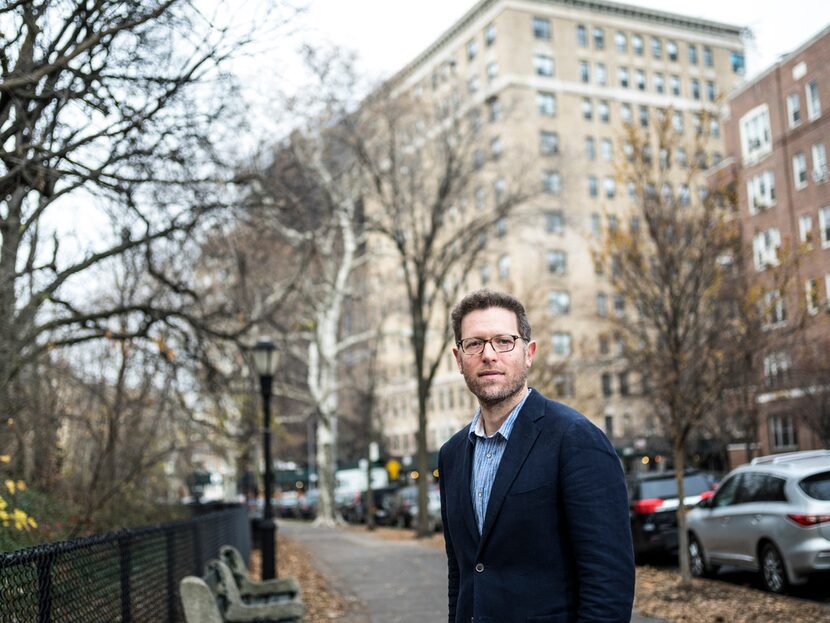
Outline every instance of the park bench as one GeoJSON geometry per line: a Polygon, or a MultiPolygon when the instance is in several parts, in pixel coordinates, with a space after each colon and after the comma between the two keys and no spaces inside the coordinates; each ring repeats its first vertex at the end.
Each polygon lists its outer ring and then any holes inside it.
{"type": "Polygon", "coordinates": [[[273,623],[302,623],[305,607],[300,600],[298,590],[291,597],[289,593],[263,593],[257,596],[255,601],[244,601],[231,569],[223,562],[219,560],[208,561],[205,575],[201,578],[189,576],[182,580],[180,587],[186,623],[237,623],[250,622],[273,623]]]}
{"type": "Polygon", "coordinates": [[[252,580],[248,573],[247,567],[240,552],[233,545],[224,545],[220,548],[219,559],[227,565],[231,572],[244,602],[251,603],[299,600],[300,587],[295,578],[282,578],[260,581],[252,580]]]}

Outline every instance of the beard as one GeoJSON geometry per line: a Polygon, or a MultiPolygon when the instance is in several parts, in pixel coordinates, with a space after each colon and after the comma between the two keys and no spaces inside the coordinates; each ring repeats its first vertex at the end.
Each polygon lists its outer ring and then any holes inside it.
{"type": "Polygon", "coordinates": [[[527,380],[528,372],[527,368],[522,366],[517,369],[507,368],[503,376],[489,377],[478,376],[476,371],[468,370],[462,363],[462,373],[468,388],[476,397],[482,406],[490,408],[515,396],[524,389],[527,380]]]}

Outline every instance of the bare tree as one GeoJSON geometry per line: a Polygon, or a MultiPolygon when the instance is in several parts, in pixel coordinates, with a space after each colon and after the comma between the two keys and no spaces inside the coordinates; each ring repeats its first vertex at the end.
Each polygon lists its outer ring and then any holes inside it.
{"type": "MultiPolygon", "coordinates": [[[[637,198],[630,214],[638,219],[636,228],[609,228],[602,253],[612,287],[629,301],[635,311],[616,321],[626,340],[625,358],[643,377],[650,388],[649,397],[671,444],[678,498],[684,500],[684,473],[687,464],[686,445],[691,435],[722,396],[726,356],[724,348],[729,344],[727,306],[721,303],[721,289],[725,283],[731,258],[739,251],[740,237],[727,221],[728,211],[721,208],[717,192],[702,198],[691,190],[699,182],[705,144],[700,135],[688,146],[672,126],[673,113],[669,109],[659,121],[651,135],[628,125],[624,138],[623,162],[617,175],[627,184],[633,184],[637,198]],[[669,166],[680,145],[696,156],[686,169],[669,166]]],[[[686,583],[690,581],[684,504],[680,503],[677,514],[681,576],[686,583]]]]}
{"type": "Polygon", "coordinates": [[[515,153],[494,156],[495,162],[484,163],[487,139],[479,126],[477,107],[461,100],[460,88],[450,89],[440,101],[415,92],[404,92],[391,82],[374,92],[349,119],[350,146],[363,171],[366,188],[366,225],[377,252],[390,259],[396,273],[384,278],[399,283],[404,294],[403,305],[409,328],[417,398],[418,425],[416,435],[419,496],[418,535],[428,535],[427,482],[430,472],[427,448],[427,411],[432,384],[451,339],[448,313],[466,287],[467,276],[487,249],[486,240],[494,231],[495,225],[536,192],[537,184],[528,183],[523,172],[531,170],[517,145],[515,153]],[[494,191],[485,205],[475,205],[475,190],[489,181],[494,191]],[[511,163],[509,171],[503,163],[511,163]]]}
{"type": "Polygon", "coordinates": [[[10,389],[22,370],[52,349],[102,339],[155,338],[157,328],[177,318],[198,320],[197,295],[188,280],[193,274],[183,262],[167,262],[170,257],[181,257],[203,221],[228,203],[229,176],[216,143],[232,130],[234,87],[222,66],[246,42],[183,0],[156,0],[127,4],[114,0],[90,3],[79,0],[58,3],[23,0],[0,8],[0,28],[6,34],[0,52],[0,245],[0,402],[3,406],[2,422],[14,417],[21,405],[10,389]],[[130,300],[100,296],[91,290],[111,284],[118,258],[130,253],[140,257],[147,279],[130,300]],[[78,237],[73,240],[64,231],[75,224],[78,237]],[[111,233],[92,236],[92,229],[106,229],[111,233]]]}

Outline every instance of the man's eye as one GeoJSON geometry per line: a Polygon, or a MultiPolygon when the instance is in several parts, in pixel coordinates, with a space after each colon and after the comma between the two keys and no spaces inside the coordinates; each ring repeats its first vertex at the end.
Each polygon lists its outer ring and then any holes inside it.
{"type": "Polygon", "coordinates": [[[473,349],[478,348],[483,344],[483,340],[468,340],[465,344],[465,348],[469,349],[473,349]]]}
{"type": "Polygon", "coordinates": [[[498,337],[494,340],[498,346],[508,346],[512,344],[514,340],[508,336],[504,336],[506,337],[498,337]]]}

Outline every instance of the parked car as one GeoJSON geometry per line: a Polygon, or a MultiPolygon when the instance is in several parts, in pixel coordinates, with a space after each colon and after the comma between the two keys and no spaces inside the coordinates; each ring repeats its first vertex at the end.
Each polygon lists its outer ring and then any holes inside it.
{"type": "MultiPolygon", "coordinates": [[[[351,523],[365,523],[368,511],[367,496],[365,491],[352,493],[340,506],[340,511],[345,520],[351,523]]],[[[372,489],[374,512],[374,520],[376,525],[387,525],[391,523],[389,508],[391,498],[399,487],[394,485],[372,489]]]]}
{"type": "Polygon", "coordinates": [[[688,516],[690,566],[693,576],[703,576],[715,572],[719,566],[727,564],[760,571],[765,588],[776,593],[786,592],[790,585],[803,583],[813,573],[830,570],[830,450],[796,452],[756,458],[749,464],[738,467],[726,477],[714,496],[700,503],[688,516]]]}
{"type": "Polygon", "coordinates": [[[298,516],[303,519],[312,519],[316,517],[320,494],[319,489],[312,489],[307,491],[301,496],[299,497],[297,511],[298,509],[298,516]]]}
{"type": "MultiPolygon", "coordinates": [[[[403,528],[409,528],[415,525],[418,512],[418,485],[412,485],[401,488],[396,492],[391,501],[390,511],[392,523],[403,528]]],[[[428,485],[428,518],[429,526],[432,531],[437,531],[441,529],[442,525],[439,489],[437,485],[428,485]]]]}
{"type": "MultiPolygon", "coordinates": [[[[674,472],[646,472],[629,477],[627,481],[629,496],[631,528],[635,554],[639,556],[660,553],[672,553],[676,551],[678,542],[676,513],[679,503],[675,476],[674,472]]],[[[696,470],[687,470],[684,477],[684,486],[685,506],[692,507],[704,497],[709,496],[713,493],[714,480],[710,474],[696,470]]]]}
{"type": "Polygon", "coordinates": [[[286,518],[294,518],[298,516],[299,495],[297,491],[290,490],[292,491],[284,491],[280,492],[278,497],[275,501],[274,506],[274,512],[277,517],[286,518]]]}

